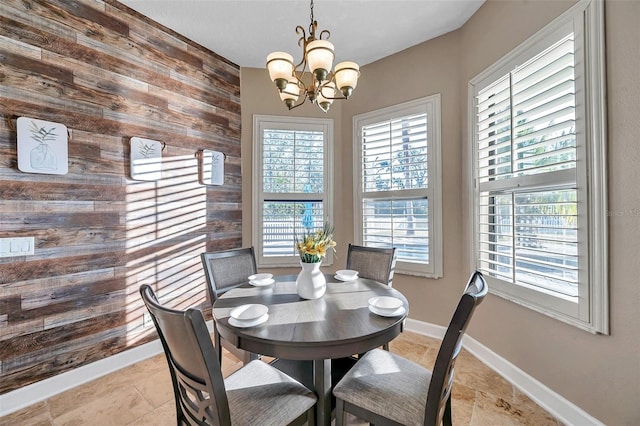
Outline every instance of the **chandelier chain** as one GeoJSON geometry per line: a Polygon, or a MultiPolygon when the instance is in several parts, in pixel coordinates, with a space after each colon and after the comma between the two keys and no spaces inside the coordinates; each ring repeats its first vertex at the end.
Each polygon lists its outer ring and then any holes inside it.
{"type": "Polygon", "coordinates": [[[310,5],[310,21],[313,22],[314,20],[314,13],[313,15],[314,4],[313,0],[311,0],[310,5]]]}
{"type": "Polygon", "coordinates": [[[314,12],[313,14],[314,5],[313,0],[311,0],[310,5],[310,21],[309,32],[311,35],[314,31],[313,32],[314,26],[314,12]]]}

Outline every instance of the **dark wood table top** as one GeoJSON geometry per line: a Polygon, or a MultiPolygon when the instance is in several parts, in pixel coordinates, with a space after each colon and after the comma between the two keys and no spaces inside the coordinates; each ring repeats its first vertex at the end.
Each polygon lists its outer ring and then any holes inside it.
{"type": "Polygon", "coordinates": [[[325,274],[327,281],[327,291],[321,298],[313,300],[302,299],[297,293],[295,283],[296,275],[276,276],[274,285],[257,287],[247,284],[226,292],[213,304],[213,315],[221,336],[239,348],[255,353],[286,359],[301,360],[335,359],[365,352],[390,341],[400,333],[409,309],[407,300],[399,291],[372,280],[361,278],[353,282],[338,281],[331,275],[325,274]],[[269,317],[267,321],[254,327],[238,328],[229,324],[229,313],[234,307],[250,303],[257,303],[269,306],[269,317]],[[403,315],[391,317],[378,316],[368,310],[368,300],[375,296],[392,296],[402,300],[406,309],[403,315]]]}

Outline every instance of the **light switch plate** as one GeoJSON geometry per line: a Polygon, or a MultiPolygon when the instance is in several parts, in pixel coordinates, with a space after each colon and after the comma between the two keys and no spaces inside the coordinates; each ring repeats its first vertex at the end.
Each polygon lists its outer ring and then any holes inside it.
{"type": "Polygon", "coordinates": [[[0,238],[0,257],[10,257],[34,255],[35,253],[35,237],[20,237],[18,238],[0,238]]]}

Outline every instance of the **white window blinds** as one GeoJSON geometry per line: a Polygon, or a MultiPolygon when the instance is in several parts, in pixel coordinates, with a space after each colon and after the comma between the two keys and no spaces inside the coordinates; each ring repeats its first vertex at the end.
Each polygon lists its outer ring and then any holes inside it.
{"type": "Polygon", "coordinates": [[[398,262],[395,270],[400,273],[434,276],[441,276],[441,219],[440,147],[439,94],[430,97],[417,100],[354,117],[354,122],[358,136],[355,147],[358,158],[358,171],[359,179],[356,183],[357,204],[356,209],[356,242],[371,247],[396,248],[398,262]]]}
{"type": "Polygon", "coordinates": [[[429,262],[428,241],[428,201],[425,194],[419,197],[411,196],[408,190],[426,189],[428,185],[427,113],[420,113],[375,123],[362,127],[362,141],[363,199],[363,245],[374,247],[397,247],[398,259],[429,262]],[[369,199],[367,193],[394,191],[407,192],[406,199],[395,199],[383,196],[375,199],[369,199]]]}
{"type": "Polygon", "coordinates": [[[606,181],[606,134],[603,2],[582,0],[470,81],[471,128],[473,168],[470,188],[473,199],[472,267],[480,270],[486,275],[491,293],[592,332],[608,333],[606,181]]]}
{"type": "Polygon", "coordinates": [[[427,148],[427,118],[426,113],[422,113],[362,126],[362,159],[364,192],[428,188],[427,148]]]}
{"type": "MultiPolygon", "coordinates": [[[[268,266],[291,266],[298,263],[298,255],[294,245],[295,237],[308,232],[322,229],[325,221],[331,214],[331,186],[329,172],[330,120],[300,119],[263,116],[256,116],[254,119],[256,144],[254,156],[254,246],[256,250],[258,264],[268,266]]],[[[332,262],[329,257],[325,263],[332,262]]]]}
{"type": "Polygon", "coordinates": [[[479,266],[483,272],[509,282],[533,286],[566,298],[578,298],[578,228],[576,175],[573,170],[576,166],[574,47],[573,34],[569,34],[551,47],[477,94],[477,166],[480,193],[479,244],[479,266]]]}

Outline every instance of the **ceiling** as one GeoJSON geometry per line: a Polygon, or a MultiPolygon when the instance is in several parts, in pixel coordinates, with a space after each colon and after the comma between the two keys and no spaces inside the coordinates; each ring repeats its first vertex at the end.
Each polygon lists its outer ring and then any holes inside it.
{"type": "MultiPolygon", "coordinates": [[[[120,0],[120,2],[211,50],[242,67],[264,68],[267,55],[273,51],[284,51],[293,55],[295,63],[301,60],[301,51],[297,44],[299,36],[295,33],[296,26],[301,25],[308,32],[310,21],[310,1],[303,0],[120,0]]],[[[318,23],[318,30],[329,30],[331,34],[330,40],[335,46],[336,63],[345,60],[353,60],[361,66],[461,27],[486,0],[315,0],[314,5],[314,18],[318,23]]]]}

